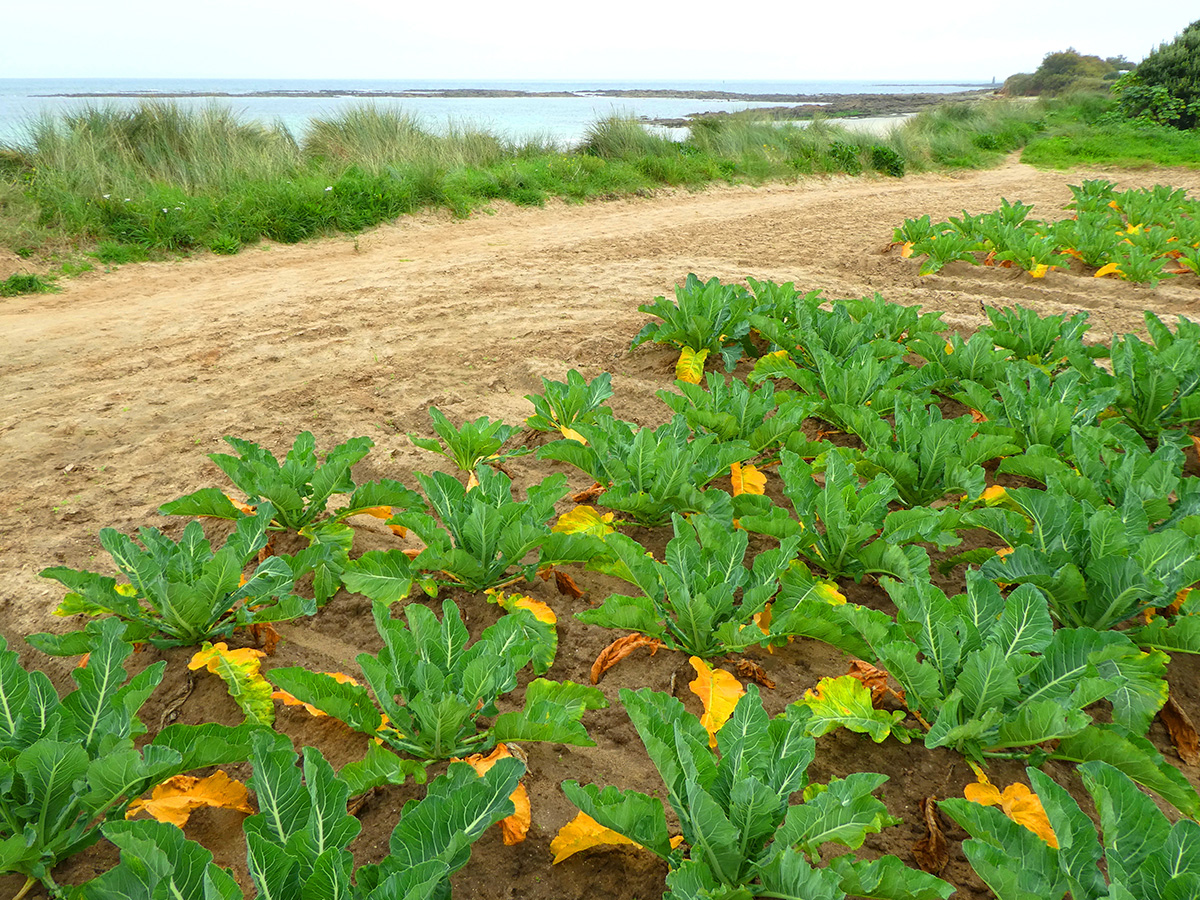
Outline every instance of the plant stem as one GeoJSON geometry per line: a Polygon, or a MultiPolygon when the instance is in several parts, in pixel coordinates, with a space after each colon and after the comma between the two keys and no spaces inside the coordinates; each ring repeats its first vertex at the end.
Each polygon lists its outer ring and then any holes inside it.
{"type": "Polygon", "coordinates": [[[21,900],[31,889],[37,883],[37,879],[29,876],[24,884],[21,888],[12,898],[12,900],[21,900]]]}

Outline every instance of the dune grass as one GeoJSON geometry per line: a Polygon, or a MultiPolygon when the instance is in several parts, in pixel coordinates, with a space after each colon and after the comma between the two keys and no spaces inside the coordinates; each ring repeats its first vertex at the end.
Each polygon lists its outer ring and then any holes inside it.
{"type": "Polygon", "coordinates": [[[1030,141],[1022,154],[1022,161],[1041,167],[1062,169],[1083,165],[1103,165],[1127,168],[1144,168],[1154,166],[1174,166],[1200,168],[1200,129],[1187,130],[1125,118],[1118,112],[1116,102],[1105,94],[1082,94],[1049,101],[1045,104],[1048,129],[1030,141]]]}
{"type": "Polygon", "coordinates": [[[594,123],[579,146],[567,149],[537,138],[516,143],[470,126],[452,125],[441,134],[399,109],[364,105],[312,123],[303,140],[297,140],[283,127],[245,121],[221,105],[190,112],[170,102],[148,102],[133,108],[99,106],[30,123],[24,141],[0,148],[0,245],[46,260],[69,247],[109,265],[200,249],[230,254],[263,238],[289,243],[324,234],[349,233],[423,209],[444,208],[461,217],[498,200],[536,206],[553,197],[574,201],[624,196],[667,186],[698,188],[714,182],[758,182],[834,173],[900,176],[908,172],[951,167],[985,167],[1021,146],[1045,127],[1044,109],[1015,103],[959,104],[921,115],[883,137],[856,132],[851,124],[818,119],[805,127],[742,114],[696,120],[682,142],[655,134],[631,118],[611,117],[594,123]]]}

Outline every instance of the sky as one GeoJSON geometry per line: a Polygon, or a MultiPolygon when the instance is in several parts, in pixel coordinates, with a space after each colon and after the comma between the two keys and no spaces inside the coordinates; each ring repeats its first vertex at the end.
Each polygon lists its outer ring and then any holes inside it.
{"type": "Polygon", "coordinates": [[[10,3],[0,19],[7,36],[0,58],[0,78],[89,77],[516,80],[709,81],[769,80],[1000,81],[1018,71],[1033,71],[1047,53],[1072,47],[1082,53],[1139,60],[1161,42],[1172,40],[1198,13],[1186,3],[1154,4],[1154,15],[1129,0],[1016,0],[1002,4],[860,0],[743,0],[739,2],[624,0],[585,2],[442,0],[289,0],[208,0],[195,4],[142,0],[40,0],[10,3]]]}

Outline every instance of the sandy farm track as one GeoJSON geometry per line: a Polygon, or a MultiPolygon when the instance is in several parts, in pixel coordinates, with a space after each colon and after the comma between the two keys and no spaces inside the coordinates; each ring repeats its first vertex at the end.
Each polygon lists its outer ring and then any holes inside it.
{"type": "MultiPolygon", "coordinates": [[[[61,294],[0,300],[0,630],[26,663],[46,668],[64,690],[67,668],[25,646],[23,635],[68,626],[51,615],[63,589],[36,574],[52,564],[112,572],[95,536],[106,525],[128,532],[152,523],[177,536],[182,523],[156,515],[158,504],[203,486],[228,486],[206,454],[224,449],[223,435],[237,434],[282,455],[298,432],[312,430],[322,451],[354,435],[370,435],[377,446],[355,473],[357,482],[432,470],[443,460],[411,446],[405,432],[430,433],[427,409],[434,404],[454,421],[485,415],[519,424],[532,410],[524,395],[541,389],[540,375],[562,380],[572,366],[589,376],[612,371],[617,415],[646,424],[663,421],[668,410],[653,395],[673,379],[670,351],[626,347],[647,318],[636,307],[672,290],[688,272],[732,282],[749,276],[824,290],[830,298],[872,295],[943,312],[948,325],[968,331],[985,321],[980,304],[1023,303],[1051,313],[1089,311],[1095,338],[1142,329],[1142,310],[1200,318],[1200,282],[1189,275],[1150,288],[1063,271],[1034,282],[1022,271],[951,265],[939,275],[919,279],[915,262],[886,251],[894,227],[910,216],[986,212],[1005,198],[1033,203],[1035,217],[1062,217],[1071,184],[1104,175],[1125,188],[1167,183],[1200,195],[1200,170],[1042,172],[1014,162],[991,171],[888,179],[827,179],[534,209],[503,206],[460,222],[432,214],[350,237],[290,246],[262,245],[237,255],[128,266],[67,281],[61,294]]],[[[534,825],[525,848],[507,848],[488,835],[456,883],[456,897],[651,897],[662,891],[662,867],[632,850],[592,851],[550,870],[547,843],[574,811],[557,790],[568,776],[650,790],[657,781],[615,697],[619,686],[666,688],[673,669],[690,679],[686,658],[665,653],[618,667],[602,685],[615,704],[598,717],[597,748],[530,747],[534,825]],[[647,774],[629,774],[634,758],[647,774]]],[[[958,796],[970,773],[957,755],[896,746],[864,749],[857,735],[823,737],[813,775],[823,780],[855,764],[915,782],[884,795],[907,826],[896,843],[874,846],[903,856],[920,833],[915,813],[919,792],[958,796]]],[[[365,599],[341,593],[313,620],[290,624],[275,664],[353,671],[355,653],[378,645],[365,599]]],[[[570,614],[589,600],[568,602],[538,584],[530,589],[559,608],[562,644],[551,677],[584,680],[592,657],[614,634],[576,622],[570,614]]],[[[773,713],[822,675],[845,672],[837,653],[813,646],[771,663],[783,674],[773,713]]],[[[362,742],[333,722],[280,711],[278,728],[325,751],[338,766],[362,752],[362,742]]],[[[237,814],[199,814],[189,833],[244,875],[237,814]]],[[[363,814],[364,834],[354,848],[362,862],[383,852],[400,803],[413,793],[405,787],[376,800],[363,814]]],[[[180,721],[239,720],[221,685],[206,675],[181,709],[180,721]]],[[[188,652],[142,655],[169,660],[167,680],[142,713],[153,733],[163,705],[183,687],[188,652]]],[[[1195,666],[1172,672],[1177,699],[1200,721],[1200,687],[1195,666]]],[[[61,875],[69,884],[111,864],[113,854],[98,848],[61,875]]],[[[971,896],[976,883],[958,856],[944,875],[971,896]]],[[[369,533],[357,550],[388,546],[388,534],[369,533]]],[[[548,470],[523,461],[513,473],[540,479],[548,470]]],[[[584,577],[590,600],[603,600],[607,587],[584,577]]],[[[11,896],[22,880],[0,877],[0,896],[11,896]]],[[[0,278],[16,268],[12,256],[0,258],[0,278]]],[[[471,621],[472,630],[490,620],[488,606],[471,621]]]]}

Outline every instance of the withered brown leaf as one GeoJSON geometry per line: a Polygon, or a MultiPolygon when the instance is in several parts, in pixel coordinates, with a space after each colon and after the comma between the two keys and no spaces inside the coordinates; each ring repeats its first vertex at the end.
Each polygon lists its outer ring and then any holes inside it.
{"type": "Polygon", "coordinates": [[[596,481],[592,486],[571,496],[571,500],[577,504],[582,504],[591,503],[597,500],[605,491],[607,487],[596,481]]]}
{"type": "Polygon", "coordinates": [[[555,586],[560,594],[576,599],[580,599],[584,596],[584,592],[574,581],[570,575],[557,569],[554,570],[555,586]]]}
{"type": "Polygon", "coordinates": [[[931,796],[923,799],[921,805],[927,835],[914,844],[912,850],[915,861],[923,871],[936,875],[940,873],[948,863],[949,857],[947,841],[939,823],[936,801],[936,797],[931,796]]]}
{"type": "Polygon", "coordinates": [[[848,674],[860,681],[871,691],[872,706],[879,709],[883,700],[890,694],[896,697],[901,703],[905,703],[905,695],[903,690],[898,691],[892,688],[889,683],[889,673],[885,670],[874,666],[862,660],[855,659],[851,661],[848,674]]]}
{"type": "Polygon", "coordinates": [[[250,632],[259,647],[268,655],[273,655],[281,638],[280,634],[276,631],[270,623],[252,623],[249,627],[250,632]]]}
{"type": "Polygon", "coordinates": [[[1168,699],[1158,714],[1169,734],[1179,756],[1188,765],[1200,765],[1200,737],[1188,714],[1179,706],[1172,696],[1168,695],[1168,699]]]}
{"type": "Polygon", "coordinates": [[[591,668],[590,682],[595,685],[611,667],[640,647],[649,647],[652,656],[665,644],[657,639],[638,633],[633,633],[616,640],[602,650],[591,668]]]}
{"type": "Polygon", "coordinates": [[[767,674],[762,666],[746,658],[741,658],[734,663],[735,673],[741,678],[749,680],[767,689],[774,689],[777,685],[767,674]]]}

